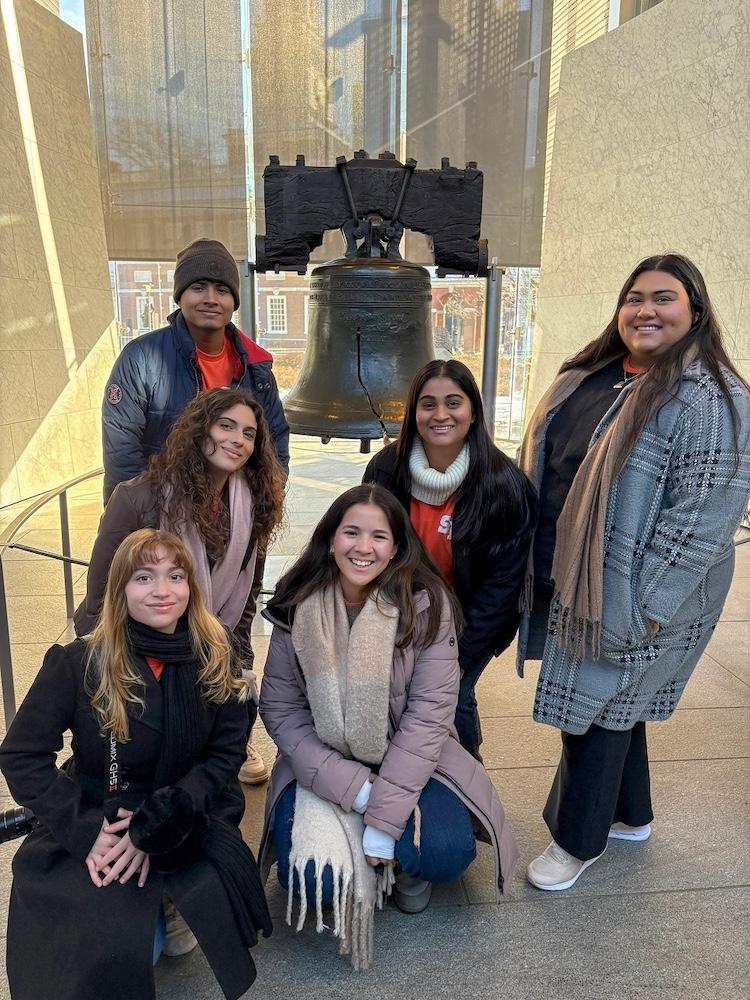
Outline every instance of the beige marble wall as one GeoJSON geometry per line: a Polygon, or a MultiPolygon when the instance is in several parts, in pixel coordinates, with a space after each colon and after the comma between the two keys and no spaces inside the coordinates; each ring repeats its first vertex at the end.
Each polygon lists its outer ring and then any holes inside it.
{"type": "MultiPolygon", "coordinates": [[[[562,62],[566,55],[606,33],[608,29],[610,9],[610,0],[555,0],[552,9],[552,21],[550,63],[550,76],[547,130],[547,149],[551,150],[554,145],[554,140],[561,69],[562,62]]],[[[547,157],[545,165],[545,180],[544,195],[545,215],[549,191],[551,158],[547,157]]]]}
{"type": "Polygon", "coordinates": [[[673,249],[691,256],[703,271],[727,333],[731,355],[745,375],[750,375],[750,200],[750,4],[745,0],[664,0],[653,9],[567,56],[563,61],[544,238],[529,403],[536,402],[563,359],[600,332],[612,314],[619,289],[635,263],[644,256],[673,249]]]}
{"type": "Polygon", "coordinates": [[[99,406],[104,383],[115,356],[115,327],[81,35],[34,0],[15,0],[15,16],[6,8],[0,23],[0,506],[31,496],[101,464],[99,406]]]}

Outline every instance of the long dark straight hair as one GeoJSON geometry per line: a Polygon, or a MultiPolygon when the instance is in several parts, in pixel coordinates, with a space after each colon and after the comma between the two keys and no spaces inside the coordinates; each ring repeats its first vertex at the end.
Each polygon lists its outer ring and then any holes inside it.
{"type": "Polygon", "coordinates": [[[293,609],[309,595],[334,583],[338,579],[339,571],[330,549],[333,538],[347,511],[356,504],[373,504],[382,510],[388,522],[397,550],[387,567],[369,587],[377,590],[400,611],[399,647],[409,646],[416,638],[416,611],[414,594],[422,589],[429,594],[430,604],[426,632],[420,638],[427,646],[434,640],[439,630],[442,608],[445,602],[451,607],[457,630],[462,626],[462,615],[459,605],[430,561],[401,504],[389,491],[375,484],[363,484],[349,489],[334,501],[316,527],[309,542],[295,563],[280,579],[267,608],[293,609]]]}
{"type": "Polygon", "coordinates": [[[638,277],[645,272],[661,271],[669,274],[681,283],[687,293],[693,318],[692,325],[686,335],[660,354],[632,391],[637,394],[638,406],[620,454],[616,457],[615,470],[620,471],[644,428],[666,402],[674,396],[687,363],[694,357],[702,362],[714,378],[729,405],[738,460],[739,417],[725,372],[729,371],[746,389],[750,389],[727,355],[720,326],[709,297],[704,278],[694,263],[683,255],[669,253],[644,258],[628,276],[619,294],[613,316],[602,333],[561,366],[561,373],[577,368],[595,367],[608,359],[627,354],[627,348],[620,335],[618,327],[619,312],[638,277]]]}
{"type": "Polygon", "coordinates": [[[430,379],[443,377],[454,381],[470,401],[473,417],[466,439],[470,452],[469,468],[466,477],[456,493],[452,532],[453,541],[469,545],[487,543],[486,524],[492,523],[492,542],[490,548],[498,548],[532,523],[536,515],[536,497],[529,481],[512,460],[496,447],[486,427],[482,397],[470,369],[459,360],[433,360],[417,372],[410,386],[402,428],[396,444],[397,464],[396,478],[397,488],[409,496],[411,484],[409,460],[414,440],[418,433],[416,423],[417,405],[425,385],[430,379]]]}

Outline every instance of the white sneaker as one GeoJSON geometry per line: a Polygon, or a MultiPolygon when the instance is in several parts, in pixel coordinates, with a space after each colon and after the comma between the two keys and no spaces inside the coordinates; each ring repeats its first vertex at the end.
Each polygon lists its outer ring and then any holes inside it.
{"type": "Polygon", "coordinates": [[[171,901],[165,896],[164,901],[164,908],[166,927],[166,937],[162,954],[169,957],[178,957],[189,953],[197,947],[197,940],[181,915],[171,901]]]}
{"type": "Polygon", "coordinates": [[[639,826],[630,826],[619,822],[612,825],[608,834],[608,838],[632,841],[645,841],[649,839],[652,829],[650,824],[639,826]]]}
{"type": "Polygon", "coordinates": [[[245,784],[252,785],[257,785],[265,783],[270,778],[270,773],[258,751],[249,742],[246,748],[246,762],[241,766],[238,777],[240,781],[245,784]]]}
{"type": "Polygon", "coordinates": [[[552,841],[545,851],[528,865],[527,872],[527,878],[530,883],[539,889],[551,891],[563,890],[573,886],[584,870],[594,863],[601,855],[586,861],[579,860],[559,846],[556,842],[552,841]]]}

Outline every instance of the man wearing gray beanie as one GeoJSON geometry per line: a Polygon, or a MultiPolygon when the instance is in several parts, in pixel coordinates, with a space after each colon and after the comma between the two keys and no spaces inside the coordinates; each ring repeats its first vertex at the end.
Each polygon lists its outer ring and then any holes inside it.
{"type": "MultiPolygon", "coordinates": [[[[192,242],[177,254],[173,296],[178,307],[168,318],[168,325],[127,342],[117,359],[106,386],[103,404],[104,499],[105,503],[118,483],[134,478],[146,469],[151,455],[161,450],[174,422],[187,404],[202,391],[225,386],[248,388],[264,410],[272,440],[282,466],[288,471],[289,455],[289,431],[272,368],[272,355],[254,342],[232,323],[232,315],[239,307],[239,274],[236,262],[222,242],[206,237],[192,242]]],[[[239,775],[247,783],[259,783],[269,777],[261,756],[249,746],[247,760],[239,775]]],[[[259,553],[253,587],[256,600],[261,587],[264,559],[259,553]]],[[[252,661],[252,650],[244,651],[252,661]]]]}
{"type": "Polygon", "coordinates": [[[160,451],[174,422],[190,400],[205,389],[231,385],[249,389],[264,409],[273,443],[282,466],[288,470],[288,445],[289,431],[272,369],[272,355],[254,342],[232,323],[232,315],[239,306],[239,275],[237,265],[227,248],[217,240],[202,237],[189,244],[177,255],[173,296],[178,307],[168,318],[168,326],[137,337],[126,344],[115,363],[105,390],[103,405],[104,498],[106,502],[117,483],[133,478],[146,468],[151,454],[160,451]]]}
{"type": "Polygon", "coordinates": [[[239,275],[237,265],[228,250],[217,240],[203,238],[194,241],[178,253],[174,275],[174,285],[173,298],[178,304],[183,292],[195,282],[206,280],[225,285],[232,293],[235,310],[239,308],[239,275]]]}

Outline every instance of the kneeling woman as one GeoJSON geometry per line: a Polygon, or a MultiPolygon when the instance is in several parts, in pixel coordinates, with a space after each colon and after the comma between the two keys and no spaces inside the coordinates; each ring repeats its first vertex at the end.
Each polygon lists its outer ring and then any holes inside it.
{"type": "Polygon", "coordinates": [[[247,949],[256,943],[258,929],[270,934],[271,924],[255,860],[238,832],[245,802],[236,777],[244,752],[247,727],[247,684],[232,666],[227,631],[207,610],[196,583],[192,560],[182,542],[168,533],[144,528],[129,536],[116,551],[110,570],[101,619],[92,636],[50,650],[0,749],[0,766],[15,800],[33,811],[39,823],[15,853],[7,935],[7,975],[14,1000],[125,1000],[154,997],[153,962],[164,934],[162,894],[167,892],[193,930],[227,998],[239,998],[255,980],[255,967],[247,949]],[[72,732],[73,756],[59,769],[55,761],[66,731],[72,732]]]}
{"type": "Polygon", "coordinates": [[[348,490],[329,507],[300,558],[282,578],[265,614],[274,624],[261,693],[260,715],[279,750],[266,803],[266,819],[261,848],[261,870],[265,878],[276,856],[280,881],[289,891],[289,921],[294,891],[302,893],[299,928],[304,920],[307,899],[316,899],[318,931],[323,928],[321,906],[333,901],[335,929],[355,968],[366,968],[372,959],[372,920],[379,887],[387,890],[395,861],[402,871],[396,879],[395,900],[402,910],[415,913],[427,906],[432,882],[456,880],[476,856],[475,831],[494,845],[498,893],[509,882],[518,854],[497,793],[482,766],[458,742],[453,724],[459,685],[456,632],[459,609],[429,562],[401,504],[382,487],[364,485],[348,490]]]}
{"type": "Polygon", "coordinates": [[[502,652],[514,638],[519,620],[519,605],[536,513],[536,497],[527,477],[494,444],[486,426],[481,395],[471,372],[462,362],[434,360],[417,372],[410,388],[400,438],[373,457],[365,470],[364,481],[378,483],[392,491],[409,513],[411,523],[434,562],[455,591],[462,609],[465,624],[457,647],[461,678],[455,723],[461,744],[478,759],[482,736],[475,692],[476,683],[492,658],[502,652]]]}

